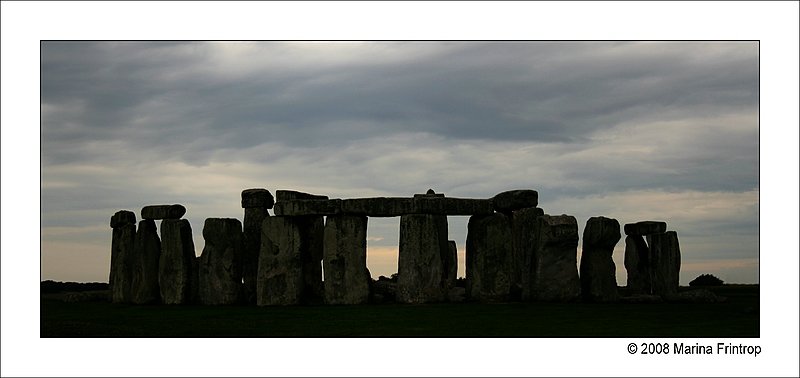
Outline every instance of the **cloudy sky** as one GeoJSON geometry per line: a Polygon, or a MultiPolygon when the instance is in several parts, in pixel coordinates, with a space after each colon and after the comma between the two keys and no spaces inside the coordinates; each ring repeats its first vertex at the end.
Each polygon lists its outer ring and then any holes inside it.
{"type": "MultiPolygon", "coordinates": [[[[664,220],[679,236],[682,255],[682,285],[702,273],[711,273],[732,283],[759,283],[759,47],[757,42],[652,42],[648,43],[554,42],[369,42],[362,43],[258,42],[243,43],[42,42],[41,55],[41,279],[107,282],[111,237],[108,218],[122,208],[138,212],[147,204],[180,203],[187,207],[198,255],[203,249],[202,227],[205,217],[243,217],[239,194],[246,188],[291,189],[342,198],[377,196],[409,196],[431,189],[455,197],[488,198],[501,191],[522,188],[539,190],[540,206],[548,213],[575,215],[581,233],[588,217],[601,215],[618,219],[622,224],[643,220],[664,220]]],[[[368,265],[374,278],[396,272],[399,218],[369,219],[368,265]]],[[[459,247],[459,276],[464,276],[463,257],[467,217],[449,217],[449,234],[459,247]]],[[[625,284],[622,239],[615,252],[619,284],[625,284]]]]}

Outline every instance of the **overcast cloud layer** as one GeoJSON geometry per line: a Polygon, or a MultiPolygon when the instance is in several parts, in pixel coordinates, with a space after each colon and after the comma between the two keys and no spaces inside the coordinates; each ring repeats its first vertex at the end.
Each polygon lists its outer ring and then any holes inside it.
{"type": "MultiPolygon", "coordinates": [[[[343,198],[373,196],[410,196],[432,188],[449,196],[487,198],[508,189],[527,188],[539,190],[540,205],[547,213],[575,215],[581,232],[588,217],[602,215],[627,223],[642,220],[663,220],[678,233],[682,252],[682,285],[702,273],[713,273],[728,282],[758,283],[759,198],[758,45],[753,42],[729,43],[470,42],[362,43],[110,43],[44,42],[41,49],[42,195],[42,280],[107,281],[111,232],[107,219],[120,208],[138,212],[144,204],[183,203],[194,230],[197,255],[203,250],[202,225],[205,217],[241,217],[240,191],[247,188],[292,189],[343,198]]],[[[374,278],[396,272],[399,219],[370,219],[368,264],[374,278]]],[[[450,217],[450,237],[459,245],[461,277],[467,217],[450,217]]],[[[625,283],[621,241],[615,253],[619,284],[625,283]]]]}

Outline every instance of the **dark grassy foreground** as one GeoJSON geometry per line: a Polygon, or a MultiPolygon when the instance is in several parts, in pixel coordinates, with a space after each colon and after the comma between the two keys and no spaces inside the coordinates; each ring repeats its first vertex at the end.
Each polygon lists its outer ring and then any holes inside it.
{"type": "Polygon", "coordinates": [[[52,299],[41,299],[41,337],[393,337],[400,336],[423,337],[759,337],[759,289],[757,285],[736,285],[711,288],[717,294],[728,298],[728,302],[711,304],[683,304],[669,303],[647,304],[556,304],[534,303],[482,304],[469,303],[416,305],[385,304],[381,305],[337,306],[259,307],[239,306],[147,306],[117,305],[104,302],[67,303],[52,299]]]}

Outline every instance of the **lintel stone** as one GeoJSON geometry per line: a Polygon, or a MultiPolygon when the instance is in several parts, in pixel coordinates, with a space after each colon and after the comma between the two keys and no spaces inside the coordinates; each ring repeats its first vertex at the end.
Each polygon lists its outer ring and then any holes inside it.
{"type": "Polygon", "coordinates": [[[294,200],[329,200],[328,196],[316,195],[302,192],[287,190],[277,190],[275,197],[277,202],[287,201],[294,200]]]}
{"type": "Polygon", "coordinates": [[[310,200],[301,199],[297,200],[280,201],[275,204],[273,211],[276,216],[291,216],[314,215],[338,215],[341,211],[341,199],[321,200],[310,200]]]}
{"type": "Polygon", "coordinates": [[[287,216],[316,215],[335,215],[339,214],[358,215],[377,217],[391,217],[409,214],[456,215],[488,215],[494,213],[491,200],[485,199],[470,199],[430,196],[422,196],[414,198],[396,197],[382,197],[368,198],[320,200],[299,200],[281,201],[275,204],[275,214],[287,216]]]}
{"type": "Polygon", "coordinates": [[[526,208],[535,208],[538,204],[538,192],[534,190],[524,189],[501,192],[492,198],[492,202],[495,210],[507,214],[515,210],[526,208]]]}
{"type": "Polygon", "coordinates": [[[150,219],[154,220],[165,219],[180,219],[186,212],[186,208],[178,203],[173,205],[153,205],[142,207],[141,214],[142,219],[150,219]]]}
{"type": "Polygon", "coordinates": [[[658,221],[643,221],[635,223],[625,224],[624,229],[624,233],[631,236],[642,235],[660,234],[666,232],[666,222],[658,221]]]}

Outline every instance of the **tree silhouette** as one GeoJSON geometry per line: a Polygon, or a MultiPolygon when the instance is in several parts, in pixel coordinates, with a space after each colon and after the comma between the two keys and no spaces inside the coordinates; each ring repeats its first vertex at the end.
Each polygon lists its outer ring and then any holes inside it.
{"type": "Polygon", "coordinates": [[[688,286],[718,286],[722,285],[724,281],[710,274],[702,274],[690,282],[688,286]]]}

